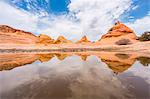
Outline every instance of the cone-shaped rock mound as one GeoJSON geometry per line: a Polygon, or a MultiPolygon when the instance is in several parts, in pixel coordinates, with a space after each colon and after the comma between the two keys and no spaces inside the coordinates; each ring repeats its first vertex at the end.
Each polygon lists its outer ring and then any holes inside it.
{"type": "Polygon", "coordinates": [[[64,37],[63,36],[59,36],[55,42],[53,43],[57,44],[68,43],[72,43],[72,41],[68,40],[64,37]]]}
{"type": "Polygon", "coordinates": [[[54,39],[51,38],[51,37],[44,34],[40,34],[39,39],[39,43],[46,44],[53,44],[54,43],[54,39]]]}
{"type": "Polygon", "coordinates": [[[76,42],[79,43],[84,43],[91,42],[86,38],[88,37],[84,36],[78,41],[76,42]]]}
{"type": "Polygon", "coordinates": [[[109,44],[110,44],[125,45],[133,43],[137,41],[137,39],[136,41],[137,37],[134,32],[134,31],[130,29],[130,28],[123,24],[119,22],[116,22],[114,26],[109,30],[107,34],[103,35],[99,41],[102,43],[109,44]]]}

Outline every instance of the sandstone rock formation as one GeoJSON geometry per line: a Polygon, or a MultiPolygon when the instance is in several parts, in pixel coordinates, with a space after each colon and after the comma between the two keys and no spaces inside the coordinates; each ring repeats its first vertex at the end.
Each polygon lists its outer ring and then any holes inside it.
{"type": "Polygon", "coordinates": [[[107,34],[103,35],[99,41],[100,43],[105,44],[116,44],[116,42],[120,40],[122,42],[125,44],[121,44],[124,45],[128,45],[126,43],[126,42],[124,42],[123,39],[126,39],[126,41],[128,40],[130,42],[127,42],[128,44],[133,44],[131,43],[137,42],[137,37],[134,32],[134,31],[130,29],[130,28],[123,24],[119,22],[116,22],[114,26],[109,30],[107,34]]]}
{"type": "Polygon", "coordinates": [[[86,36],[83,36],[80,40],[75,43],[86,43],[90,42],[87,38],[86,36]]]}
{"type": "Polygon", "coordinates": [[[68,40],[64,37],[63,36],[59,36],[55,42],[53,43],[56,44],[68,43],[72,43],[72,41],[68,40]]]}
{"type": "Polygon", "coordinates": [[[51,37],[44,34],[40,34],[39,38],[39,42],[37,43],[48,45],[49,44],[53,44],[54,43],[54,39],[51,38],[51,37]]]}
{"type": "Polygon", "coordinates": [[[0,44],[36,44],[34,43],[38,42],[38,38],[36,36],[29,32],[21,31],[23,30],[14,29],[8,26],[4,25],[0,25],[0,44]]]}

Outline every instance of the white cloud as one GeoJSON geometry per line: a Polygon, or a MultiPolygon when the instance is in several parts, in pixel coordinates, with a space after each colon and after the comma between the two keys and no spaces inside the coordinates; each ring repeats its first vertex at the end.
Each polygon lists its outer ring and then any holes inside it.
{"type": "Polygon", "coordinates": [[[0,17],[0,24],[7,25],[20,29],[26,30],[29,31],[35,31],[37,27],[36,28],[37,20],[38,17],[31,14],[27,12],[20,10],[17,9],[2,1],[0,3],[0,14],[1,12],[0,17]]]}
{"type": "MultiPolygon", "coordinates": [[[[94,40],[99,39],[101,35],[107,32],[107,31],[116,20],[118,20],[120,16],[124,14],[124,12],[132,8],[132,0],[82,0],[71,0],[71,2],[68,7],[70,12],[69,14],[66,14],[58,16],[50,15],[47,17],[42,18],[42,17],[38,15],[34,15],[31,13],[13,7],[5,2],[0,1],[0,24],[4,24],[12,26],[17,28],[36,33],[42,33],[46,34],[55,38],[60,35],[64,35],[67,38],[73,40],[77,40],[81,38],[81,36],[86,35],[92,40],[94,40]]],[[[149,22],[148,21],[149,17],[144,17],[144,18],[137,20],[133,23],[126,23],[130,26],[138,33],[148,30],[149,26],[148,27],[149,22]]]]}
{"type": "Polygon", "coordinates": [[[58,17],[58,16],[53,19],[53,21],[46,21],[50,23],[48,23],[49,28],[45,29],[43,33],[50,34],[47,32],[50,32],[53,37],[60,35],[64,35],[68,38],[73,39],[78,39],[82,37],[80,36],[86,35],[92,40],[99,39],[101,35],[107,31],[111,26],[115,19],[118,19],[126,10],[130,8],[132,2],[130,1],[132,0],[121,0],[123,1],[117,0],[92,0],[94,1],[88,0],[71,0],[71,2],[69,6],[68,7],[70,12],[69,15],[63,15],[58,17]]]}
{"type": "Polygon", "coordinates": [[[150,21],[150,16],[146,16],[140,19],[137,19],[135,22],[131,23],[127,23],[128,26],[132,28],[135,32],[136,34],[140,35],[146,31],[150,31],[150,23],[149,19],[150,21]]]}
{"type": "Polygon", "coordinates": [[[91,0],[71,0],[71,4],[69,6],[70,11],[73,13],[75,13],[76,18],[79,20],[80,27],[82,27],[82,32],[90,37],[90,39],[96,39],[95,37],[99,38],[99,36],[106,32],[110,27],[114,21],[115,20],[119,18],[126,10],[130,8],[132,2],[130,1],[132,0],[91,0]]]}

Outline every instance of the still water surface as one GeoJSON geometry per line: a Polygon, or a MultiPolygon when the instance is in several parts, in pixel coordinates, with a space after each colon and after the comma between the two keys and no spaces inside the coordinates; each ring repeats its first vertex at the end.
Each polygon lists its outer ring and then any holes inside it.
{"type": "Polygon", "coordinates": [[[0,54],[0,99],[150,99],[150,58],[146,57],[142,57],[134,55],[120,54],[107,54],[109,53],[93,55],[81,54],[72,55],[56,53],[54,54],[0,54]]]}

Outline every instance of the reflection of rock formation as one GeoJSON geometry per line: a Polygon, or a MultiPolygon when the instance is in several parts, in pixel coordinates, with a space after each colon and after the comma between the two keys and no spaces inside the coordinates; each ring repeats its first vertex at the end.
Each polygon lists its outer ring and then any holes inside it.
{"type": "Polygon", "coordinates": [[[89,55],[79,54],[75,54],[79,56],[80,56],[83,61],[86,61],[88,56],[91,56],[89,55]]]}
{"type": "Polygon", "coordinates": [[[63,60],[67,57],[71,55],[59,53],[55,53],[55,56],[58,58],[56,59],[63,60]]]}
{"type": "Polygon", "coordinates": [[[2,90],[1,96],[6,98],[9,99],[10,96],[11,98],[12,99],[23,99],[21,98],[28,99],[58,99],[110,99],[108,98],[112,97],[115,99],[134,99],[130,94],[128,90],[120,81],[116,76],[112,74],[110,70],[105,68],[101,63],[97,63],[96,59],[91,62],[72,61],[69,59],[58,63],[45,63],[43,67],[43,64],[40,64],[36,68],[33,66],[28,70],[23,70],[23,72],[11,75],[3,80],[2,86],[3,92],[2,90]],[[11,77],[11,81],[13,81],[10,85],[8,81],[10,81],[9,77],[11,77]],[[16,76],[13,75],[16,75],[20,77],[19,79],[15,79],[16,76]],[[7,85],[8,84],[7,88],[8,90],[4,90],[6,89],[4,86],[7,85]],[[47,67],[46,65],[51,66],[51,68],[47,67]],[[24,75],[24,73],[26,73],[29,75],[24,75]],[[30,74],[27,73],[30,72],[30,74]],[[17,83],[20,82],[19,84],[17,83]]]}
{"type": "Polygon", "coordinates": [[[126,39],[127,40],[131,43],[136,42],[137,37],[133,31],[134,30],[132,30],[123,24],[119,22],[117,22],[108,32],[107,34],[103,35],[101,39],[99,41],[103,44],[115,44],[117,41],[126,39]]]}
{"type": "Polygon", "coordinates": [[[88,37],[84,36],[80,39],[82,40],[77,41],[77,43],[86,43],[91,42],[86,38],[88,37]]]}
{"type": "Polygon", "coordinates": [[[38,54],[38,58],[40,61],[41,62],[46,62],[51,60],[54,56],[54,54],[52,53],[48,54],[38,54]]]}
{"type": "MultiPolygon", "coordinates": [[[[57,57],[57,59],[61,60],[61,61],[68,57],[73,55],[73,53],[52,53],[38,54],[18,54],[15,53],[11,54],[0,54],[0,71],[4,70],[8,70],[12,69],[16,67],[22,66],[26,64],[30,64],[37,60],[39,60],[41,62],[46,62],[50,61],[53,57],[57,57]]],[[[120,73],[126,70],[132,66],[132,65],[136,60],[137,59],[142,64],[145,66],[148,66],[150,63],[150,58],[145,57],[141,57],[137,58],[137,56],[130,54],[118,54],[109,52],[105,52],[103,53],[93,53],[92,55],[98,56],[102,61],[103,62],[107,64],[109,68],[113,70],[114,72],[119,73],[120,73]]],[[[74,53],[76,55],[80,56],[83,61],[86,61],[88,56],[90,56],[90,54],[84,53],[74,53]]]]}
{"type": "Polygon", "coordinates": [[[138,62],[139,60],[141,64],[145,66],[148,66],[150,63],[150,57],[141,57],[137,58],[138,62]]]}
{"type": "Polygon", "coordinates": [[[71,43],[73,41],[68,40],[64,37],[63,36],[59,36],[55,42],[53,43],[58,44],[67,43],[71,43]]]}
{"type": "Polygon", "coordinates": [[[18,54],[12,53],[14,54],[0,54],[0,71],[5,70],[10,70],[14,68],[28,64],[30,64],[36,61],[37,60],[39,60],[41,62],[45,62],[49,61],[54,57],[56,56],[59,60],[64,60],[66,57],[71,56],[69,54],[55,53],[39,54],[28,54],[30,53],[26,54],[18,54]]]}
{"type": "Polygon", "coordinates": [[[36,59],[37,61],[37,56],[34,54],[0,54],[0,71],[5,70],[10,70],[16,67],[23,66],[24,65],[33,63],[36,59]]]}
{"type": "Polygon", "coordinates": [[[111,69],[116,73],[120,73],[125,71],[133,65],[136,60],[134,56],[125,54],[103,54],[105,55],[100,55],[100,57],[102,61],[103,62],[107,64],[110,69],[111,69]]]}
{"type": "Polygon", "coordinates": [[[53,44],[54,43],[54,39],[53,39],[50,37],[46,35],[42,34],[40,34],[39,39],[39,43],[42,44],[47,44],[45,45],[49,44],[53,44]]]}
{"type": "Polygon", "coordinates": [[[0,43],[7,44],[36,44],[34,43],[38,42],[38,38],[36,36],[29,32],[27,32],[20,30],[14,29],[8,26],[2,25],[0,25],[0,43]]]}

